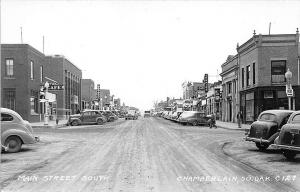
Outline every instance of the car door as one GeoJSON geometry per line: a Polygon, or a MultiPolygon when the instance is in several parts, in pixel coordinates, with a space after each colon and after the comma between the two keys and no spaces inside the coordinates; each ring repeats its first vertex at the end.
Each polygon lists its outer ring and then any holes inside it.
{"type": "Polygon", "coordinates": [[[91,119],[91,112],[89,111],[85,111],[87,112],[83,112],[82,117],[82,123],[87,124],[85,123],[90,123],[91,119]]]}

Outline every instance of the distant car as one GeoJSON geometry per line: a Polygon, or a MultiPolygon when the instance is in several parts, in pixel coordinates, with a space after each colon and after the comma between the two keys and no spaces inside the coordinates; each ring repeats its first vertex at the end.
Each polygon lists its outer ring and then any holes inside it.
{"type": "Polygon", "coordinates": [[[150,111],[144,111],[144,117],[150,117],[150,111]]]}
{"type": "Polygon", "coordinates": [[[135,110],[129,110],[125,116],[125,120],[128,120],[132,119],[133,120],[137,120],[138,118],[138,112],[135,110]]]}
{"type": "Polygon", "coordinates": [[[100,111],[102,115],[104,115],[107,119],[108,122],[111,122],[118,119],[118,117],[110,111],[106,110],[102,110],[100,111]]]}
{"type": "Polygon", "coordinates": [[[269,145],[274,143],[274,141],[279,134],[279,132],[282,126],[287,123],[288,119],[293,112],[294,111],[288,110],[266,110],[261,113],[256,121],[252,123],[249,131],[246,131],[246,135],[245,140],[248,141],[255,142],[256,145],[258,149],[263,150],[268,149],[269,145]]]}
{"type": "Polygon", "coordinates": [[[207,116],[206,116],[204,112],[194,111],[184,111],[179,117],[177,120],[179,123],[186,124],[190,124],[194,126],[201,125],[209,125],[210,123],[210,118],[207,116]]]}
{"type": "Polygon", "coordinates": [[[85,111],[84,111],[79,114],[70,115],[69,119],[67,124],[70,125],[74,126],[86,124],[96,124],[100,125],[104,124],[107,120],[99,111],[95,110],[87,110],[85,111]]]}
{"type": "Polygon", "coordinates": [[[281,129],[279,135],[274,142],[272,146],[278,149],[282,150],[284,156],[288,159],[294,159],[294,157],[298,154],[296,153],[300,153],[300,111],[295,111],[289,118],[287,124],[283,125],[281,129]]]}
{"type": "Polygon", "coordinates": [[[29,122],[25,120],[23,120],[21,116],[16,112],[12,110],[5,108],[1,108],[1,150],[4,150],[11,153],[18,152],[21,150],[22,144],[32,144],[39,141],[39,138],[34,136],[33,134],[33,130],[29,122]]]}

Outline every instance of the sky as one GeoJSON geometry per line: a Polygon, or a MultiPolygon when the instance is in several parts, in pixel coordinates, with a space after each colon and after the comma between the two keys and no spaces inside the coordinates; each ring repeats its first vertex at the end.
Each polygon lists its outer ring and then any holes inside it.
{"type": "Polygon", "coordinates": [[[242,44],[252,37],[254,29],[257,34],[268,34],[271,21],[271,34],[296,33],[296,28],[300,28],[300,1],[228,1],[216,1],[144,0],[140,1],[128,0],[119,1],[73,0],[64,1],[54,0],[1,0],[1,43],[21,43],[21,26],[23,37],[23,43],[29,44],[42,52],[43,48],[43,35],[45,39],[45,55],[62,54],[83,71],[83,78],[91,79],[103,89],[108,89],[125,104],[143,109],[150,109],[155,101],[164,100],[168,97],[182,98],[182,82],[187,81],[201,82],[206,72],[209,76],[209,82],[220,80],[221,66],[226,60],[227,56],[236,54],[236,43],[242,44]]]}

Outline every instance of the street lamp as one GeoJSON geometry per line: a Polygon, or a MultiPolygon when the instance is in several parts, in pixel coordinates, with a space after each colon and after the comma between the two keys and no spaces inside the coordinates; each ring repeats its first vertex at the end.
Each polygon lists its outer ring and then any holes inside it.
{"type": "Polygon", "coordinates": [[[291,99],[293,96],[293,90],[291,85],[292,73],[289,69],[288,69],[286,73],[285,72],[285,77],[287,80],[286,88],[286,92],[288,99],[288,109],[291,110],[291,99]]]}
{"type": "Polygon", "coordinates": [[[48,120],[49,122],[48,116],[49,118],[48,113],[48,97],[47,99],[49,84],[47,80],[44,85],[45,89],[45,114],[44,121],[44,125],[48,125],[48,120]]]}

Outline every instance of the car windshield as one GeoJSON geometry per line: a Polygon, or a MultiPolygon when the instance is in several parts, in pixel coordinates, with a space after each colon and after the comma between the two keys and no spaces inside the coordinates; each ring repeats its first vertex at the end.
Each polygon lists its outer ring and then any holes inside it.
{"type": "Polygon", "coordinates": [[[193,112],[183,112],[181,115],[182,118],[191,117],[195,115],[197,113],[193,112]]]}
{"type": "Polygon", "coordinates": [[[294,116],[292,120],[292,123],[300,123],[300,114],[298,114],[294,116]]]}
{"type": "Polygon", "coordinates": [[[260,121],[275,121],[276,120],[276,116],[274,114],[266,113],[264,114],[262,114],[260,118],[260,121]]]}

